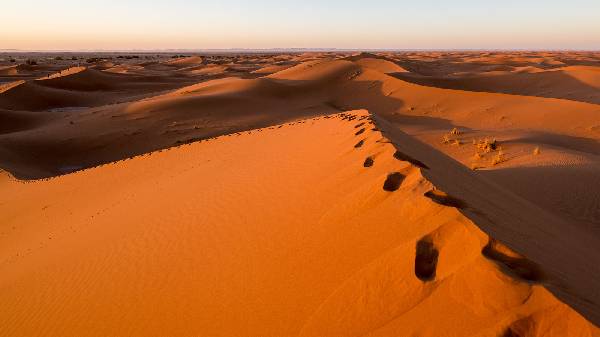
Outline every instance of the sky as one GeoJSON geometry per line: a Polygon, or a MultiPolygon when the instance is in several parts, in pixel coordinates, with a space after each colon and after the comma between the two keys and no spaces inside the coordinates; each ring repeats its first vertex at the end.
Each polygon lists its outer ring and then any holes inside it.
{"type": "Polygon", "coordinates": [[[172,0],[84,0],[30,0],[26,1],[7,1],[0,6],[0,49],[53,50],[206,49],[246,48],[250,49],[283,48],[394,49],[562,49],[600,50],[600,0],[476,0],[373,0],[369,1],[347,0],[316,1],[230,0],[194,1],[172,0]]]}

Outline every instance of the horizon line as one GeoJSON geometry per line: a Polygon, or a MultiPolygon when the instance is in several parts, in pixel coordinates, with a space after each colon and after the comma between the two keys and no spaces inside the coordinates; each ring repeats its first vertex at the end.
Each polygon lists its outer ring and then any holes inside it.
{"type": "Polygon", "coordinates": [[[107,53],[114,53],[118,52],[125,53],[162,53],[185,52],[191,53],[214,52],[282,52],[381,52],[419,52],[423,51],[434,52],[467,52],[471,51],[478,52],[512,52],[516,51],[529,52],[600,52],[600,49],[556,48],[452,48],[352,48],[325,48],[275,47],[273,48],[188,48],[124,49],[26,49],[10,48],[0,49],[0,53],[18,52],[39,53],[56,53],[60,52],[69,53],[90,53],[94,52],[107,53]]]}

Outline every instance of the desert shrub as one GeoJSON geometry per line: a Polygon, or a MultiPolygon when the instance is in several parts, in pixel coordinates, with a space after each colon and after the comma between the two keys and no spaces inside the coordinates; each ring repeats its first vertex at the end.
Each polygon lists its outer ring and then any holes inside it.
{"type": "Polygon", "coordinates": [[[460,135],[463,133],[456,128],[453,128],[450,132],[444,135],[442,141],[445,144],[449,144],[460,145],[463,143],[458,139],[454,138],[460,135]]]}
{"type": "Polygon", "coordinates": [[[33,59],[27,59],[26,62],[27,65],[37,65],[37,61],[33,59]]]}
{"type": "Polygon", "coordinates": [[[506,161],[504,153],[501,149],[497,152],[497,155],[493,158],[491,162],[492,166],[494,166],[503,162],[506,161]]]}
{"type": "Polygon", "coordinates": [[[53,58],[58,61],[62,61],[64,59],[60,56],[56,56],[58,57],[53,58]]]}
{"type": "Polygon", "coordinates": [[[476,145],[478,149],[484,151],[482,152],[488,153],[494,151],[498,148],[498,142],[494,139],[489,139],[485,139],[480,141],[476,145]]]}
{"type": "Polygon", "coordinates": [[[11,59],[10,57],[9,62],[14,63],[16,62],[16,59],[12,58],[11,59]]]}

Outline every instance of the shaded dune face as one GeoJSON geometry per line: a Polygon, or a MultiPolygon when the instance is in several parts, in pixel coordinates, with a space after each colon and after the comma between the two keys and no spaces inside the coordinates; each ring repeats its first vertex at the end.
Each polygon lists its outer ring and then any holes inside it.
{"type": "Polygon", "coordinates": [[[67,68],[63,74],[57,73],[33,81],[29,81],[4,92],[0,97],[0,108],[15,110],[24,110],[37,111],[62,108],[77,107],[92,107],[124,101],[131,97],[154,93],[178,87],[190,80],[156,76],[126,75],[109,73],[94,69],[85,69],[75,72],[69,73],[67,68]]]}
{"type": "MultiPolygon", "coordinates": [[[[65,167],[85,168],[158,149],[219,135],[242,131],[335,111],[330,102],[335,92],[332,86],[341,81],[348,81],[360,68],[347,61],[328,61],[324,63],[312,62],[287,69],[273,76],[257,79],[224,78],[184,87],[165,94],[132,102],[104,106],[90,110],[81,108],[71,111],[53,113],[52,120],[47,126],[12,135],[2,144],[10,155],[4,158],[12,163],[3,167],[23,168],[12,172],[20,178],[39,178],[62,174],[65,167]],[[128,142],[119,142],[126,137],[128,142]],[[115,143],[121,144],[115,149],[115,143]],[[28,151],[22,151],[24,145],[28,151]]],[[[67,77],[82,76],[87,70],[80,73],[43,81],[46,91],[62,90],[74,80],[67,81],[67,77]],[[60,80],[61,85],[54,83],[60,80]]],[[[21,91],[35,84],[26,83],[11,90],[14,101],[26,104],[43,104],[49,100],[24,100],[21,91]]],[[[106,91],[88,91],[67,96],[77,105],[89,95],[105,97],[106,91]]],[[[118,77],[133,81],[140,76],[113,74],[102,74],[102,78],[118,77]]],[[[138,87],[135,82],[120,81],[124,87],[138,87]]],[[[62,97],[48,94],[53,101],[62,97]]]]}
{"type": "Polygon", "coordinates": [[[515,276],[531,282],[541,282],[543,279],[543,273],[540,266],[518,254],[510,253],[512,252],[507,253],[505,247],[504,247],[493,239],[490,239],[487,245],[482,249],[482,254],[491,260],[496,261],[501,266],[508,269],[508,271],[514,274],[515,276]]]}
{"type": "MultiPolygon", "coordinates": [[[[0,220],[12,230],[1,237],[0,272],[8,277],[2,279],[0,317],[7,336],[28,336],[43,330],[45,335],[129,336],[200,335],[237,336],[381,336],[428,333],[437,336],[489,335],[550,336],[598,336],[598,329],[541,287],[542,278],[532,281],[529,273],[522,273],[525,259],[483,232],[454,207],[440,204],[424,195],[435,188],[422,174],[422,168],[396,157],[397,148],[389,142],[381,142],[382,132],[371,130],[375,123],[367,111],[352,111],[223,136],[44,181],[24,183],[2,175],[0,201],[0,220]],[[357,121],[368,126],[361,149],[354,148],[357,121]],[[377,159],[377,165],[363,166],[365,155],[377,159]],[[388,192],[384,187],[390,178],[401,177],[388,192]],[[38,221],[45,216],[63,221],[38,221]],[[36,319],[29,318],[33,309],[36,319]]],[[[428,171],[444,169],[432,166],[428,171]]]]}

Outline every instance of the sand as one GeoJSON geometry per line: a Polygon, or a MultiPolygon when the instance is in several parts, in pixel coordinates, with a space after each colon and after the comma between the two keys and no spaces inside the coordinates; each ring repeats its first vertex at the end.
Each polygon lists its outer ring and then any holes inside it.
{"type": "Polygon", "coordinates": [[[111,55],[81,67],[72,61],[39,62],[37,66],[0,64],[4,84],[0,99],[0,167],[5,170],[0,176],[0,264],[1,336],[391,336],[600,336],[600,278],[600,107],[597,100],[600,58],[593,53],[466,53],[424,52],[420,53],[344,53],[191,55],[186,57],[111,55]]]}
{"type": "Polygon", "coordinates": [[[363,110],[221,137],[50,180],[26,184],[7,178],[2,179],[2,248],[2,287],[4,331],[7,336],[44,335],[131,336],[197,335],[228,336],[349,336],[369,334],[375,336],[426,333],[437,336],[472,335],[496,336],[506,333],[535,336],[540,330],[558,336],[567,333],[596,336],[600,331],[545,290],[533,270],[525,276],[513,273],[504,263],[506,248],[484,250],[490,239],[455,208],[441,205],[427,194],[435,189],[418,166],[395,158],[396,148],[383,140],[363,110]],[[373,160],[372,167],[363,167],[367,156],[373,160]],[[364,145],[356,149],[357,140],[364,140],[364,145]]]}

